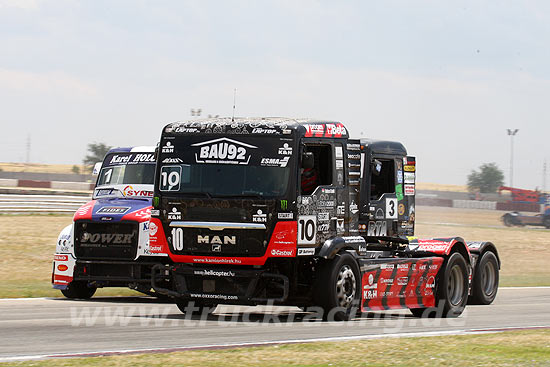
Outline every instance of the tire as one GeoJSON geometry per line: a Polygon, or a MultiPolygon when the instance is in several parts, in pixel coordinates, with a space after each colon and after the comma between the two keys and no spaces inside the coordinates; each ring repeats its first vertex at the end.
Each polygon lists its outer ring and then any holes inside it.
{"type": "Polygon", "coordinates": [[[506,214],[506,215],[503,216],[503,224],[508,227],[510,227],[514,225],[512,221],[511,220],[510,216],[506,214]]]}
{"type": "Polygon", "coordinates": [[[79,281],[74,281],[69,283],[66,289],[61,291],[64,296],[69,299],[90,299],[95,293],[97,289],[96,287],[88,287],[87,282],[79,281]]]}
{"type": "Polygon", "coordinates": [[[417,317],[434,317],[453,318],[461,315],[468,301],[469,277],[467,264],[463,256],[459,253],[455,251],[444,263],[443,268],[438,278],[439,282],[436,293],[436,307],[430,308],[423,308],[411,309],[412,314],[417,317]]]}
{"type": "Polygon", "coordinates": [[[495,254],[491,251],[487,251],[482,256],[476,267],[473,280],[470,304],[487,305],[491,304],[494,300],[498,291],[499,277],[499,271],[498,260],[495,254]]]}
{"type": "Polygon", "coordinates": [[[548,218],[545,218],[543,223],[545,227],[545,228],[550,229],[550,217],[546,217],[548,218]]]}
{"type": "Polygon", "coordinates": [[[199,316],[205,314],[212,314],[216,308],[218,304],[205,305],[193,301],[189,301],[185,300],[186,301],[180,301],[176,302],[176,305],[181,312],[187,314],[188,309],[187,308],[192,306],[192,311],[193,315],[199,316]]]}
{"type": "Polygon", "coordinates": [[[358,264],[354,257],[348,253],[340,253],[332,260],[324,263],[318,270],[319,274],[314,290],[314,296],[315,302],[323,309],[323,319],[331,321],[341,321],[348,320],[356,316],[358,312],[360,304],[361,288],[361,278],[358,264]]]}

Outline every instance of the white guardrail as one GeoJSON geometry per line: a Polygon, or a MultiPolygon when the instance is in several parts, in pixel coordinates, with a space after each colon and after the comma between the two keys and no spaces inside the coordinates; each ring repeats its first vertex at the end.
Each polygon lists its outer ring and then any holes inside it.
{"type": "Polygon", "coordinates": [[[31,195],[9,194],[0,194],[0,213],[4,214],[13,213],[23,213],[27,214],[32,213],[73,213],[82,205],[91,200],[91,198],[87,196],[72,196],[50,195],[31,195]]]}

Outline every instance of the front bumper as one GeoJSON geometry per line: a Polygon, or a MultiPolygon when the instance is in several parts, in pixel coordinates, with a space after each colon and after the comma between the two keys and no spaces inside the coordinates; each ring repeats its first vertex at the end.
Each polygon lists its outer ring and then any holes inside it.
{"type": "Polygon", "coordinates": [[[230,303],[243,304],[282,303],[287,300],[289,292],[289,277],[279,274],[271,273],[261,269],[240,269],[233,267],[218,267],[214,268],[204,267],[197,267],[186,264],[179,264],[175,265],[157,265],[152,268],[151,285],[155,292],[179,299],[192,300],[206,304],[230,303]],[[172,288],[166,288],[161,285],[170,283],[172,288]]]}

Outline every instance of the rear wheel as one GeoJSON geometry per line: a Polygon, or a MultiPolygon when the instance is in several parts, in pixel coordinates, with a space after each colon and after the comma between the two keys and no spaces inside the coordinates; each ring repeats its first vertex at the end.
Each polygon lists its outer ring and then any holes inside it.
{"type": "Polygon", "coordinates": [[[468,297],[468,290],[469,280],[467,263],[461,253],[455,252],[447,259],[445,263],[439,278],[439,284],[437,288],[436,299],[436,307],[430,308],[410,309],[414,316],[419,317],[443,317],[448,318],[457,317],[461,315],[467,303],[468,297]]]}
{"type": "Polygon", "coordinates": [[[90,299],[95,293],[97,289],[96,287],[88,287],[87,282],[83,281],[71,281],[65,290],[61,290],[62,294],[67,298],[72,299],[90,299]]]}
{"type": "Polygon", "coordinates": [[[359,310],[360,302],[361,283],[359,267],[354,257],[348,253],[342,253],[337,255],[334,259],[322,265],[318,271],[319,277],[316,283],[314,291],[316,303],[323,308],[323,319],[339,321],[348,320],[354,317],[359,310]]]}
{"type": "Polygon", "coordinates": [[[547,217],[545,218],[543,223],[546,228],[549,229],[550,229],[550,217],[547,217]]]}
{"type": "Polygon", "coordinates": [[[468,303],[488,305],[494,301],[498,290],[499,276],[498,261],[496,255],[491,251],[489,251],[484,253],[476,266],[472,287],[471,301],[468,303]]]}

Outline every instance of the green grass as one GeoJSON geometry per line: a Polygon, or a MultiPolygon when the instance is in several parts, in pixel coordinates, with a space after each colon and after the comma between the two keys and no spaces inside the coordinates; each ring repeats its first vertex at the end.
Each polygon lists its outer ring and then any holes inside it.
{"type": "Polygon", "coordinates": [[[220,366],[224,367],[243,366],[414,366],[550,366],[550,330],[538,330],[534,331],[516,331],[492,334],[456,336],[388,339],[322,343],[314,343],[261,347],[167,353],[127,355],[71,359],[62,359],[9,363],[4,366],[71,366],[77,364],[83,366],[115,366],[119,367],[132,366],[220,366]]]}

